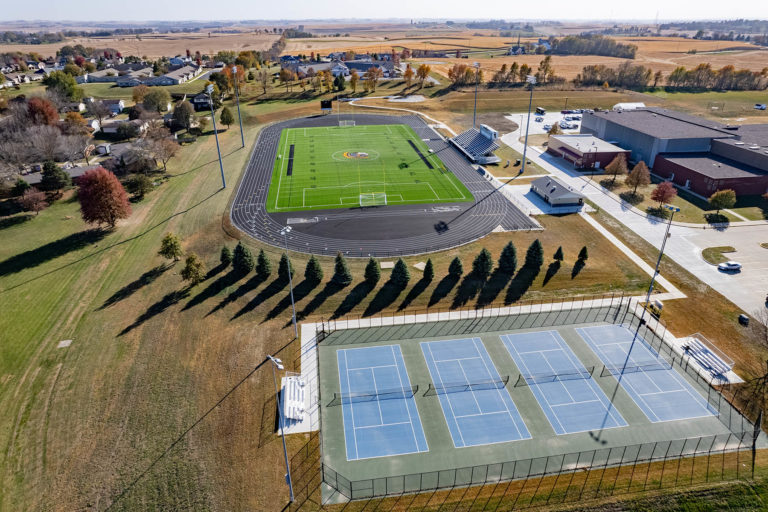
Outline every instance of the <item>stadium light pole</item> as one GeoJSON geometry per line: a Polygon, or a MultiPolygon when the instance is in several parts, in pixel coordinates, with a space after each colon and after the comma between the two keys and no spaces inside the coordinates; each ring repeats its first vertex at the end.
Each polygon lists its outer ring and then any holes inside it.
{"type": "Polygon", "coordinates": [[[232,66],[232,72],[235,85],[236,103],[237,108],[241,139],[241,147],[245,148],[244,147],[244,136],[240,109],[239,102],[239,86],[237,76],[237,66],[232,66]]]}
{"type": "Polygon", "coordinates": [[[530,90],[528,114],[527,118],[525,139],[522,163],[520,174],[523,174],[525,170],[526,159],[527,149],[527,145],[529,130],[531,112],[532,104],[532,98],[534,87],[536,83],[536,77],[532,75],[527,75],[526,81],[529,85],[530,90]]]}
{"type": "Polygon", "coordinates": [[[222,183],[222,188],[226,188],[226,184],[221,153],[215,119],[215,114],[212,96],[213,90],[213,84],[209,84],[206,88],[206,92],[208,96],[211,109],[213,127],[215,138],[221,175],[222,183]]]}
{"type": "Polygon", "coordinates": [[[476,84],[474,98],[473,122],[473,128],[477,127],[476,126],[476,117],[477,103],[477,99],[479,80],[479,75],[480,65],[477,61],[473,65],[476,69],[475,73],[476,77],[476,84]]]}
{"type": "MultiPolygon", "coordinates": [[[[296,338],[298,338],[298,334],[294,296],[292,282],[292,274],[290,270],[290,261],[289,266],[288,272],[289,276],[289,286],[292,309],[292,321],[296,338]]],[[[288,258],[287,251],[288,253],[287,238],[288,234],[292,231],[292,226],[286,226],[280,230],[280,234],[284,236],[286,256],[288,258]]]]}
{"type": "MultiPolygon", "coordinates": [[[[283,411],[278,401],[277,406],[279,415],[280,429],[282,440],[286,469],[286,481],[289,487],[289,500],[292,504],[294,500],[294,495],[290,470],[285,439],[283,411]]],[[[272,364],[273,378],[276,400],[278,395],[278,389],[276,379],[276,370],[285,370],[281,360],[268,354],[268,358],[272,364]]]]}

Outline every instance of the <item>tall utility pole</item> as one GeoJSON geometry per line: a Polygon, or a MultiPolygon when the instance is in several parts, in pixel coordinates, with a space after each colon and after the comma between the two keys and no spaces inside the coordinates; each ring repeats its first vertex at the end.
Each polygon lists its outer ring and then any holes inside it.
{"type": "MultiPolygon", "coordinates": [[[[291,503],[294,501],[294,495],[290,470],[285,439],[284,426],[284,420],[283,411],[278,400],[277,406],[279,414],[280,428],[283,446],[286,469],[286,481],[289,487],[289,499],[291,503]]],[[[276,401],[278,396],[278,389],[276,381],[276,374],[275,370],[284,370],[284,366],[281,360],[270,355],[267,356],[272,363],[273,377],[273,382],[274,382],[276,401]]]]}
{"type": "Polygon", "coordinates": [[[226,188],[226,184],[221,153],[215,119],[215,114],[212,96],[213,90],[213,84],[209,84],[206,88],[206,92],[208,96],[212,115],[213,130],[214,130],[216,144],[221,175],[222,184],[222,188],[226,188]]]}
{"type": "MultiPolygon", "coordinates": [[[[293,315],[292,316],[292,321],[296,338],[298,338],[298,334],[294,296],[292,282],[292,275],[290,271],[290,262],[289,264],[289,285],[291,302],[293,315]]],[[[281,229],[280,234],[284,236],[286,254],[286,258],[288,255],[287,236],[292,230],[292,226],[287,226],[281,229]]]]}
{"type": "Polygon", "coordinates": [[[522,163],[520,174],[523,174],[525,170],[526,159],[527,149],[527,144],[529,131],[532,103],[532,98],[534,87],[536,80],[535,76],[531,75],[527,75],[526,81],[530,89],[529,104],[528,114],[527,118],[525,139],[522,163]]]}
{"type": "Polygon", "coordinates": [[[240,109],[239,102],[239,81],[237,77],[237,66],[232,66],[232,72],[236,97],[236,101],[238,116],[240,130],[241,140],[241,147],[245,148],[244,147],[244,136],[240,109]]]}
{"type": "Polygon", "coordinates": [[[474,63],[476,79],[474,99],[473,123],[473,128],[477,127],[476,126],[477,99],[479,80],[479,76],[480,64],[477,62],[474,63]]]}

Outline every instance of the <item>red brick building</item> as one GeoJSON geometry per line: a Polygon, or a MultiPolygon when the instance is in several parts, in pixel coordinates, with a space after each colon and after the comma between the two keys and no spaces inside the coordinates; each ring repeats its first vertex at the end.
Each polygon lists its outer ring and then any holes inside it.
{"type": "Polygon", "coordinates": [[[668,153],[658,155],[655,160],[653,168],[654,174],[671,181],[677,185],[703,196],[708,197],[718,190],[731,189],[738,195],[756,195],[768,192],[768,172],[710,153],[668,153]]]}
{"type": "Polygon", "coordinates": [[[607,165],[619,154],[623,154],[629,162],[630,152],[596,137],[585,134],[575,134],[573,135],[554,135],[549,137],[547,152],[570,162],[577,168],[603,168],[607,165]]]}

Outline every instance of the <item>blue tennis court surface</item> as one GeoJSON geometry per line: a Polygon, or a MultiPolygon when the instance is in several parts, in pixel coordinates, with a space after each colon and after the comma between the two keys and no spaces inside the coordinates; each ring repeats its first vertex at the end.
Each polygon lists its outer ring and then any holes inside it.
{"type": "Polygon", "coordinates": [[[480,338],[424,342],[420,344],[455,447],[464,447],[527,439],[531,437],[520,415],[480,338]]]}
{"type": "Polygon", "coordinates": [[[628,425],[592,378],[591,373],[579,360],[557,331],[540,331],[536,332],[505,335],[501,336],[502,341],[518,367],[557,435],[624,426],[628,425]]]}
{"type": "Polygon", "coordinates": [[[642,337],[638,336],[633,343],[634,333],[625,327],[616,324],[575,329],[598,356],[612,374],[620,381],[622,386],[651,421],[658,422],[696,418],[714,415],[705,399],[698,393],[662,358],[652,349],[642,337]]]}
{"type": "Polygon", "coordinates": [[[354,460],[429,451],[413,395],[407,391],[411,387],[399,345],[382,346],[337,350],[337,358],[342,396],[341,400],[347,460],[354,460]]]}

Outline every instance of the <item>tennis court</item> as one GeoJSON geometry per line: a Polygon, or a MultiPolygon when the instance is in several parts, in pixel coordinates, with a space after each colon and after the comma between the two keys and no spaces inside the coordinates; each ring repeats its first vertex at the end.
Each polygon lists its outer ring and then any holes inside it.
{"type": "Polygon", "coordinates": [[[426,342],[420,344],[428,369],[454,444],[456,448],[528,439],[532,437],[505,386],[505,381],[498,373],[480,338],[463,339],[426,342]]]}
{"type": "Polygon", "coordinates": [[[337,351],[343,422],[347,461],[429,451],[414,398],[414,390],[411,386],[399,344],[371,347],[346,349],[337,351]]]}
{"type": "Polygon", "coordinates": [[[593,368],[586,368],[556,330],[501,335],[502,342],[521,371],[521,378],[530,388],[555,432],[559,435],[626,426],[627,423],[596,383],[592,377],[593,368]]]}
{"type": "Polygon", "coordinates": [[[605,365],[605,370],[616,378],[651,422],[660,422],[698,418],[714,415],[705,399],[690,386],[681,375],[676,372],[669,363],[656,353],[640,335],[636,337],[632,331],[622,325],[604,325],[592,327],[576,328],[577,332],[590,347],[605,365]]]}

